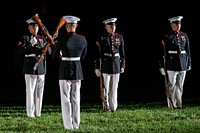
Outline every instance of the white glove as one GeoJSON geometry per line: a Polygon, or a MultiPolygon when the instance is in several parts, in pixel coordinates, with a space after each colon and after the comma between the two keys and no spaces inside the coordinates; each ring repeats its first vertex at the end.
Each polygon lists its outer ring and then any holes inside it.
{"type": "Polygon", "coordinates": [[[62,56],[62,50],[60,50],[60,56],[62,56]]]}
{"type": "Polygon", "coordinates": [[[159,70],[160,72],[163,76],[166,75],[164,68],[160,68],[159,70]]]}
{"type": "Polygon", "coordinates": [[[120,73],[124,73],[124,68],[121,68],[121,69],[120,73]]]}
{"type": "Polygon", "coordinates": [[[187,70],[187,71],[191,70],[191,66],[189,66],[187,70]]]}
{"type": "Polygon", "coordinates": [[[101,75],[101,73],[99,69],[95,69],[95,73],[97,77],[100,77],[101,75]]]}
{"type": "Polygon", "coordinates": [[[32,35],[30,42],[32,45],[33,47],[36,43],[37,45],[37,40],[35,36],[34,38],[32,35]]]}

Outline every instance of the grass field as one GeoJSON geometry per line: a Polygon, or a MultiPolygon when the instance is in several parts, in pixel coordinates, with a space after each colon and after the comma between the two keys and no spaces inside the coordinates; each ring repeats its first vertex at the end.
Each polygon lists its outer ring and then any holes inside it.
{"type": "Polygon", "coordinates": [[[81,121],[80,128],[74,131],[66,130],[64,129],[61,116],[61,112],[60,105],[44,105],[42,111],[42,116],[37,118],[28,118],[26,115],[25,106],[19,106],[21,105],[13,106],[0,106],[0,132],[5,133],[20,133],[24,132],[31,133],[66,133],[70,132],[85,133],[200,133],[200,108],[199,99],[194,99],[185,101],[183,109],[176,109],[172,110],[167,107],[165,102],[141,102],[123,103],[119,103],[119,106],[116,112],[103,112],[100,103],[87,103],[81,104],[81,121]]]}

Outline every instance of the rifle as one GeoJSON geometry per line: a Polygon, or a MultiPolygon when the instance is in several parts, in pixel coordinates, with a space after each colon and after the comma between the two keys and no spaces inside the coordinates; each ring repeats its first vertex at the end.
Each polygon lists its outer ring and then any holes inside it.
{"type": "Polygon", "coordinates": [[[41,20],[38,15],[39,14],[35,14],[32,18],[39,26],[42,31],[50,42],[50,43],[54,44],[54,43],[53,39],[49,33],[46,28],[41,21],[41,20]]]}
{"type": "Polygon", "coordinates": [[[34,71],[36,70],[38,65],[40,62],[42,58],[45,54],[51,45],[51,44],[55,44],[54,39],[57,37],[59,29],[65,24],[65,19],[63,17],[61,18],[54,34],[53,33],[53,37],[51,37],[51,36],[45,27],[42,23],[38,15],[38,14],[34,15],[32,18],[39,26],[47,38],[50,42],[47,43],[43,51],[40,55],[33,69],[34,71]]]}
{"type": "Polygon", "coordinates": [[[56,31],[54,33],[52,37],[54,39],[57,37],[59,29],[66,23],[65,19],[62,17],[59,22],[57,28],[56,26],[56,31]]]}
{"type": "MultiPolygon", "coordinates": [[[[101,99],[104,113],[105,112],[109,111],[108,110],[106,106],[106,103],[104,95],[105,97],[104,93],[103,82],[103,77],[101,74],[100,79],[100,85],[101,99]]],[[[100,72],[101,70],[101,62],[100,64],[100,72]]]]}
{"type": "Polygon", "coordinates": [[[165,64],[166,60],[165,62],[165,57],[164,60],[164,64],[165,76],[164,74],[165,85],[166,95],[169,102],[170,108],[173,109],[174,109],[174,107],[173,102],[169,93],[168,82],[168,77],[165,64]]]}

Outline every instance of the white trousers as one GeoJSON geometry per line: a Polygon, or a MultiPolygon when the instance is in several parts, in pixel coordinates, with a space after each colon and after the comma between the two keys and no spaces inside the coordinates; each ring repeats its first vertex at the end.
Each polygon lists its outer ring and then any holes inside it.
{"type": "MultiPolygon", "coordinates": [[[[185,79],[186,73],[186,71],[171,71],[167,70],[168,78],[168,85],[169,93],[171,97],[173,104],[175,108],[177,107],[182,108],[182,101],[183,87],[185,79]]],[[[170,108],[169,99],[167,99],[168,104],[168,108],[169,106],[170,108]]]]}
{"type": "Polygon", "coordinates": [[[75,130],[73,129],[78,129],[80,124],[80,96],[81,80],[72,80],[74,81],[68,80],[59,80],[60,91],[61,101],[62,116],[63,120],[64,128],[66,129],[75,130]]]}
{"type": "Polygon", "coordinates": [[[41,115],[42,103],[43,99],[43,95],[45,79],[45,75],[33,75],[25,74],[26,91],[26,106],[27,116],[30,117],[36,117],[34,116],[40,117],[41,115]]]}
{"type": "Polygon", "coordinates": [[[107,105],[106,105],[108,110],[115,111],[116,111],[116,110],[118,106],[118,102],[117,98],[118,92],[118,86],[120,75],[121,74],[107,74],[103,73],[103,82],[104,94],[105,100],[107,105]]]}

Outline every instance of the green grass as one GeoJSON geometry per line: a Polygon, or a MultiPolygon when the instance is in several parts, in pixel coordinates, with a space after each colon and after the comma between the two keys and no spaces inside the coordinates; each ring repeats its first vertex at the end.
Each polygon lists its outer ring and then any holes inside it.
{"type": "Polygon", "coordinates": [[[200,133],[200,106],[198,106],[199,100],[189,100],[184,103],[184,109],[176,109],[172,110],[166,107],[166,102],[147,102],[119,103],[119,106],[116,112],[103,112],[100,103],[81,104],[81,122],[80,127],[77,131],[72,131],[64,129],[61,116],[61,110],[60,105],[44,105],[42,111],[42,116],[38,118],[28,118],[26,115],[25,106],[0,106],[0,132],[13,133],[19,133],[23,132],[30,133],[64,133],[68,132],[87,133],[200,133]]]}

